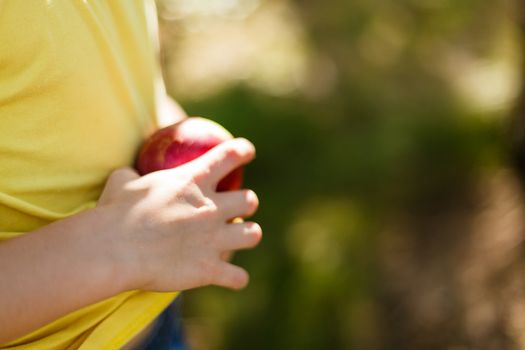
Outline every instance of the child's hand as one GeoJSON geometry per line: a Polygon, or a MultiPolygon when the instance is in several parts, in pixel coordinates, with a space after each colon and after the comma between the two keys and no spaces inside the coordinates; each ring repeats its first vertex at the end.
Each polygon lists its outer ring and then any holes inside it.
{"type": "Polygon", "coordinates": [[[106,224],[111,225],[115,240],[117,265],[124,271],[129,289],[142,289],[154,291],[178,291],[212,284],[237,289],[245,287],[248,282],[248,273],[243,269],[224,261],[225,252],[254,247],[259,243],[262,234],[260,226],[252,222],[228,223],[232,218],[252,216],[258,206],[258,199],[253,191],[247,190],[217,193],[215,189],[219,181],[234,169],[252,160],[255,153],[253,145],[244,139],[235,139],[221,144],[195,160],[173,169],[155,172],[142,177],[129,168],[115,171],[108,180],[96,210],[100,210],[106,224]]]}

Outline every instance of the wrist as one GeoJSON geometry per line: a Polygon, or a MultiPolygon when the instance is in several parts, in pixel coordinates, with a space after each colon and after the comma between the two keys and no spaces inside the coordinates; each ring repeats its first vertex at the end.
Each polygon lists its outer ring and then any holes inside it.
{"type": "Polygon", "coordinates": [[[106,206],[101,206],[85,212],[86,225],[90,226],[91,241],[86,243],[92,247],[90,250],[93,254],[91,258],[93,269],[97,275],[95,278],[108,288],[107,292],[111,295],[115,295],[130,290],[136,289],[136,285],[132,265],[132,255],[126,249],[127,244],[124,239],[125,234],[122,225],[122,218],[117,214],[113,213],[111,209],[106,206]]]}

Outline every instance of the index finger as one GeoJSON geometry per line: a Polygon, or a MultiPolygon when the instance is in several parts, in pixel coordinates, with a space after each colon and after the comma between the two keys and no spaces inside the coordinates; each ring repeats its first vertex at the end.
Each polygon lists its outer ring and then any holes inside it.
{"type": "Polygon", "coordinates": [[[255,148],[251,142],[243,138],[236,138],[236,139],[225,141],[211,149],[201,156],[191,162],[200,170],[200,175],[204,177],[206,182],[208,182],[214,188],[216,188],[217,184],[226,176],[234,170],[250,162],[255,156],[255,148]]]}

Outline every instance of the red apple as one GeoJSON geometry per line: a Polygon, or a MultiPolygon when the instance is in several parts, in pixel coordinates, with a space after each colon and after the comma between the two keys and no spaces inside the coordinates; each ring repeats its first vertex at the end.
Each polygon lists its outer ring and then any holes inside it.
{"type": "MultiPolygon", "coordinates": [[[[145,142],[142,146],[138,156],[137,165],[137,169],[141,175],[160,170],[173,168],[190,161],[198,157],[222,142],[234,138],[228,131],[218,124],[208,119],[194,117],[158,130],[149,138],[145,142]]],[[[243,174],[242,168],[237,168],[220,181],[217,187],[218,192],[241,189],[243,174]]]]}

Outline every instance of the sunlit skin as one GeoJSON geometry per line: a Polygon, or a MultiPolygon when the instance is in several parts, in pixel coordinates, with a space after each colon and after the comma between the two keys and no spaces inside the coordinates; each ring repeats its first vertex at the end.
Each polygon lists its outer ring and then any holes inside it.
{"type": "Polygon", "coordinates": [[[46,226],[27,234],[0,244],[0,274],[4,283],[0,284],[0,344],[25,334],[77,309],[125,291],[134,290],[161,291],[180,291],[207,285],[214,285],[237,289],[246,287],[249,277],[245,270],[226,261],[225,252],[254,247],[261,239],[261,228],[255,222],[231,222],[232,217],[250,217],[258,207],[258,198],[252,190],[242,190],[218,193],[216,189],[218,182],[233,170],[246,164],[254,158],[255,150],[251,143],[243,139],[234,139],[222,143],[200,157],[174,169],[158,171],[141,177],[132,168],[118,169],[110,175],[96,208],[84,212],[46,226]]]}
{"type": "MultiPolygon", "coordinates": [[[[242,269],[218,258],[223,252],[238,249],[250,248],[256,245],[261,237],[260,227],[255,223],[227,223],[234,217],[250,217],[259,205],[254,191],[244,190],[217,193],[216,188],[219,181],[237,167],[250,161],[254,155],[254,147],[244,139],[236,139],[220,145],[193,161],[173,169],[155,172],[142,177],[130,169],[122,169],[112,174],[99,201],[99,208],[113,208],[118,202],[116,217],[123,217],[121,232],[127,232],[121,241],[130,243],[129,249],[139,254],[134,256],[137,266],[130,266],[133,271],[144,270],[134,284],[146,290],[163,291],[184,290],[210,284],[237,289],[245,287],[248,282],[248,274],[242,269]],[[175,222],[177,230],[173,232],[175,222]],[[129,235],[133,235],[131,243],[129,235]]],[[[125,243],[122,248],[126,250],[125,243]]]]}
{"type": "MultiPolygon", "coordinates": [[[[234,138],[228,131],[218,124],[208,119],[195,117],[192,117],[166,127],[159,130],[149,137],[141,148],[137,161],[137,169],[141,175],[164,169],[174,168],[190,161],[200,156],[222,142],[234,138]]],[[[221,192],[235,190],[239,190],[242,184],[243,174],[242,168],[237,168],[221,180],[217,187],[217,191],[221,192]]]]}

